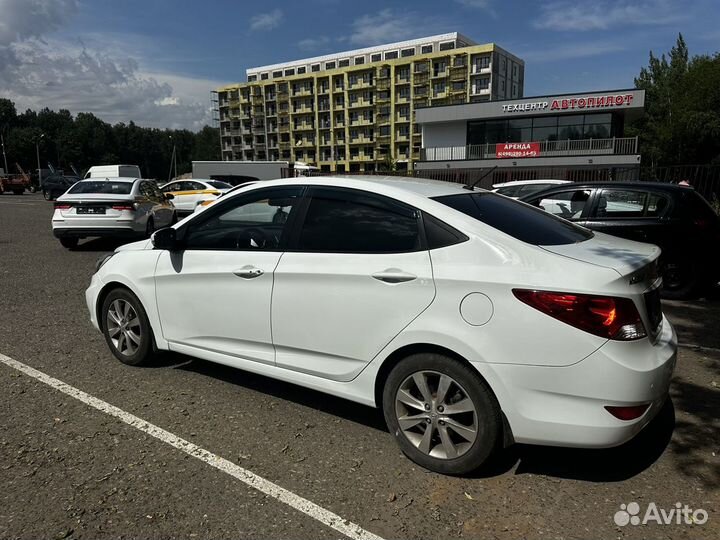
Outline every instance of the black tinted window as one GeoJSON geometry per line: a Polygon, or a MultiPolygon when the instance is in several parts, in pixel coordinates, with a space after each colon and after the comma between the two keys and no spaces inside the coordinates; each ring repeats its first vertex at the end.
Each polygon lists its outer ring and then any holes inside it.
{"type": "Polygon", "coordinates": [[[435,199],[444,204],[491,226],[524,242],[535,245],[557,245],[581,242],[592,237],[592,232],[543,211],[513,200],[490,193],[468,193],[468,194],[445,196],[435,199]]]}
{"type": "Polygon", "coordinates": [[[440,220],[428,214],[423,213],[423,219],[428,249],[436,249],[452,245],[466,241],[468,237],[440,220]]]}
{"type": "Polygon", "coordinates": [[[386,198],[347,190],[337,190],[320,188],[313,191],[312,197],[302,229],[298,245],[298,250],[316,252],[377,253],[408,252],[420,249],[419,225],[416,212],[411,208],[386,198]]]}
{"type": "Polygon", "coordinates": [[[88,194],[92,193],[103,194],[130,194],[132,189],[133,183],[131,182],[117,181],[85,181],[75,184],[69,191],[69,193],[78,194],[88,194]]]}

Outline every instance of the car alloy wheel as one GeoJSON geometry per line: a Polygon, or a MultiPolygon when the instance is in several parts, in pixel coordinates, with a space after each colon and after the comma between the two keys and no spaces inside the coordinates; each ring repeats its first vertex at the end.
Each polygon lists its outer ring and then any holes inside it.
{"type": "Polygon", "coordinates": [[[418,450],[429,456],[440,459],[455,459],[467,453],[473,445],[478,435],[477,412],[472,400],[465,389],[455,380],[447,375],[432,371],[419,371],[407,377],[401,384],[396,393],[395,402],[395,410],[398,424],[404,435],[418,450]]]}
{"type": "Polygon", "coordinates": [[[114,300],[107,311],[106,324],[108,335],[113,346],[119,353],[125,356],[133,356],[141,346],[143,337],[140,319],[134,308],[128,301],[119,298],[114,300]]]}

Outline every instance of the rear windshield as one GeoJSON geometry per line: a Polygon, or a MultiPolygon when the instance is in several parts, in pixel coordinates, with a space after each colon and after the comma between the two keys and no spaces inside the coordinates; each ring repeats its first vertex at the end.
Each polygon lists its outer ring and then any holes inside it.
{"type": "Polygon", "coordinates": [[[231,188],[232,186],[231,185],[221,181],[208,181],[210,182],[206,182],[217,189],[221,189],[226,190],[231,188]]]}
{"type": "Polygon", "coordinates": [[[134,183],[125,181],[121,182],[107,181],[83,181],[76,184],[67,192],[73,194],[130,194],[134,183]]]}
{"type": "Polygon", "coordinates": [[[537,208],[491,193],[469,193],[465,194],[437,197],[435,200],[476,219],[492,227],[529,244],[538,245],[558,245],[578,243],[593,237],[592,232],[537,208]]]}

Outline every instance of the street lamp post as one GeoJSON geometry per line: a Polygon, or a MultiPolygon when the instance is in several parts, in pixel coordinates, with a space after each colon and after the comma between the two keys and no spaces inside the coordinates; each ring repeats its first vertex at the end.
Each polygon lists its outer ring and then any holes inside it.
{"type": "Polygon", "coordinates": [[[9,174],[6,155],[4,142],[4,138],[2,133],[0,130],[0,143],[2,147],[3,158],[4,160],[4,168],[5,174],[9,174]]]}
{"type": "Polygon", "coordinates": [[[38,181],[39,187],[42,191],[43,185],[42,171],[40,162],[39,145],[40,141],[44,138],[44,134],[41,134],[36,140],[36,152],[38,171],[38,181]]]}

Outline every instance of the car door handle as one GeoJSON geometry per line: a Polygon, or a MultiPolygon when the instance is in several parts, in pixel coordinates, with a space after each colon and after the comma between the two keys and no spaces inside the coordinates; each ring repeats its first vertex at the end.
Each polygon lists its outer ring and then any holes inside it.
{"type": "Polygon", "coordinates": [[[372,278],[388,283],[400,283],[415,280],[417,276],[403,271],[395,268],[391,268],[383,271],[372,274],[372,278]]]}
{"type": "Polygon", "coordinates": [[[234,271],[233,270],[233,274],[239,277],[246,279],[250,279],[258,277],[264,274],[264,271],[258,268],[251,266],[246,266],[238,270],[234,271]]]}

